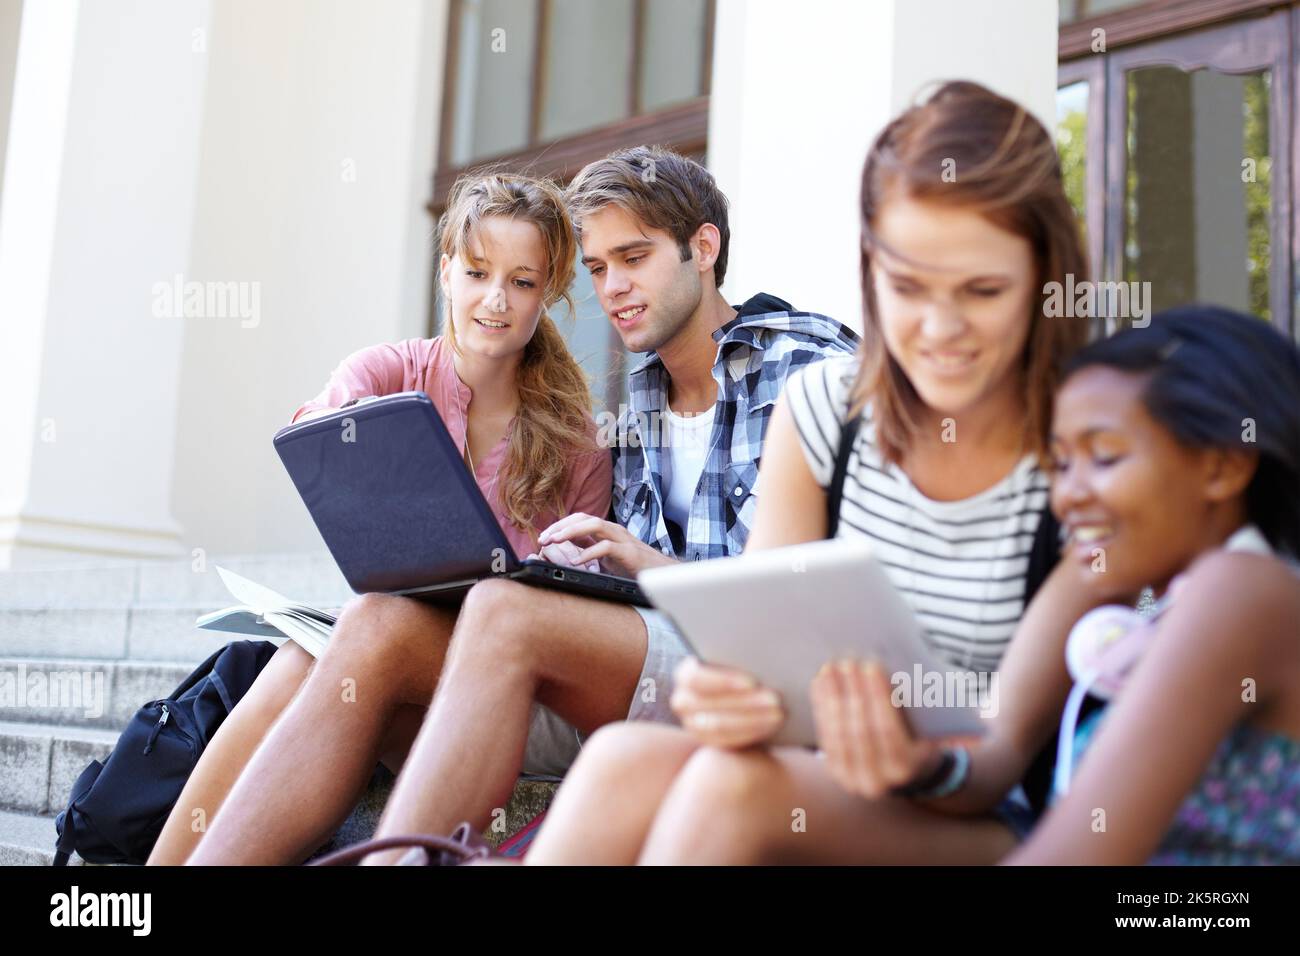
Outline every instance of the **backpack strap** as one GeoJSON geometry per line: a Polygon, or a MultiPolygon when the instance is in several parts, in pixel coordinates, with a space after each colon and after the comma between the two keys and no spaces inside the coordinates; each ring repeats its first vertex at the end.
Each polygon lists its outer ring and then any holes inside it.
{"type": "Polygon", "coordinates": [[[839,514],[843,496],[843,488],[847,473],[849,461],[862,420],[862,415],[856,415],[842,425],[835,463],[830,483],[827,488],[827,539],[835,538],[839,522],[839,514]]]}
{"type": "Polygon", "coordinates": [[[1045,506],[1036,531],[1030,554],[1026,577],[1024,604],[1026,609],[1034,596],[1058,563],[1060,556],[1060,526],[1049,507],[1045,506]]]}
{"type": "Polygon", "coordinates": [[[76,843],[76,834],[74,825],[70,817],[66,821],[63,832],[59,834],[55,853],[51,865],[55,867],[63,867],[69,865],[71,853],[76,843]]]}
{"type": "Polygon", "coordinates": [[[67,866],[77,842],[76,815],[75,810],[78,799],[88,791],[103,769],[102,761],[94,760],[79,775],[72,788],[68,807],[56,820],[58,835],[52,866],[58,867],[67,866]]]}

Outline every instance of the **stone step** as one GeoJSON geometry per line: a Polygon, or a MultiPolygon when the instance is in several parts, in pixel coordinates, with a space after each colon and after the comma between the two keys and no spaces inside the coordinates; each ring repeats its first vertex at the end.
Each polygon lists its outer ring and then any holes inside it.
{"type": "Polygon", "coordinates": [[[118,731],[125,727],[132,715],[145,703],[168,696],[188,676],[198,661],[110,661],[85,658],[42,658],[0,657],[0,721],[53,724],[75,727],[90,727],[118,731]]]}
{"type": "Polygon", "coordinates": [[[186,608],[163,606],[138,606],[120,609],[60,608],[36,609],[0,608],[0,656],[177,662],[186,661],[197,664],[215,650],[234,640],[257,639],[249,635],[204,630],[195,627],[196,617],[220,608],[216,606],[197,606],[186,608]]]}
{"type": "Polygon", "coordinates": [[[77,777],[92,760],[102,759],[110,753],[118,737],[117,731],[93,728],[1,721],[0,726],[0,808],[37,814],[59,813],[65,806],[77,777]]]}
{"type": "Polygon", "coordinates": [[[85,567],[25,569],[0,572],[0,656],[152,661],[197,663],[226,643],[246,636],[199,630],[193,625],[198,616],[239,603],[227,590],[214,569],[218,564],[296,600],[327,609],[338,609],[354,596],[328,554],[267,556],[233,556],[208,560],[200,573],[188,562],[145,562],[85,567]]]}
{"type": "Polygon", "coordinates": [[[216,572],[217,564],[297,601],[323,606],[339,606],[354,595],[333,560],[325,551],[302,554],[205,556],[191,561],[151,561],[17,569],[0,572],[0,608],[30,609],[73,608],[125,609],[137,605],[150,606],[216,609],[236,603],[216,572]]]}
{"type": "MultiPolygon", "coordinates": [[[[214,571],[217,564],[294,599],[325,608],[339,608],[354,596],[328,553],[208,557],[193,561],[109,562],[0,572],[0,865],[47,865],[52,861],[55,836],[54,816],[65,807],[73,783],[89,761],[107,756],[130,717],[145,702],[168,695],[201,660],[230,641],[251,637],[196,630],[195,617],[236,603],[214,571]]],[[[342,828],[320,853],[371,837],[393,786],[392,776],[381,766],[342,828]]],[[[521,779],[502,817],[484,834],[495,844],[512,835],[548,805],[556,787],[553,782],[521,779]]]]}
{"type": "MultiPolygon", "coordinates": [[[[40,815],[0,810],[0,866],[50,866],[53,862],[55,842],[57,837],[53,815],[40,815]]],[[[70,865],[83,865],[81,858],[74,853],[70,861],[70,865]]]]}

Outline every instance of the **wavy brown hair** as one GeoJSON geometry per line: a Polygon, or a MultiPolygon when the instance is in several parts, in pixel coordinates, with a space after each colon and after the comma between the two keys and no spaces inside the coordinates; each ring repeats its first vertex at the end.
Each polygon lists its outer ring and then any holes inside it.
{"type": "MultiPolygon", "coordinates": [[[[591,399],[588,382],[547,310],[562,300],[575,315],[569,288],[575,276],[576,241],[561,189],[548,179],[491,171],[467,174],[455,182],[439,225],[438,247],[443,254],[470,260],[469,243],[483,220],[498,216],[534,224],[541,235],[546,262],[542,314],[517,371],[518,410],[497,488],[505,514],[516,527],[527,532],[542,513],[560,514],[572,457],[597,449],[590,425],[591,399]]],[[[449,314],[444,317],[445,335],[459,352],[449,314]]]]}
{"type": "Polygon", "coordinates": [[[569,208],[580,233],[583,218],[611,205],[617,206],[646,226],[667,231],[677,243],[681,262],[691,260],[690,237],[707,222],[717,227],[720,235],[718,253],[713,266],[715,287],[720,287],[724,281],[728,264],[730,233],[727,201],[710,172],[696,161],[663,147],[642,145],[618,150],[585,166],[572,181],[566,192],[569,208]]]}
{"type": "Polygon", "coordinates": [[[1030,242],[1035,260],[1038,290],[1020,370],[1027,398],[1026,445],[1042,457],[1046,452],[1053,396],[1066,358],[1085,341],[1088,329],[1083,318],[1046,318],[1043,309],[1049,281],[1064,284],[1069,273],[1078,281],[1088,278],[1088,266],[1079,225],[1065,194],[1055,144],[1045,128],[1020,105],[970,81],[945,82],[925,103],[913,106],[891,121],[876,139],[865,160],[861,182],[861,281],[864,323],[860,367],[853,393],[852,414],[872,403],[879,447],[886,459],[898,463],[918,430],[917,411],[922,401],[902,369],[888,351],[880,325],[871,274],[871,251],[880,244],[872,229],[883,204],[896,195],[968,208],[981,214],[993,224],[1030,242]],[[956,171],[955,178],[941,175],[948,168],[956,171]]]}

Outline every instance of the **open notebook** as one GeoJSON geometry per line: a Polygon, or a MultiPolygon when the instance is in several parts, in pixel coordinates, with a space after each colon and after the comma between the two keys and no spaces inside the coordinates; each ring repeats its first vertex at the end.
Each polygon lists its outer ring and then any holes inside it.
{"type": "Polygon", "coordinates": [[[287,637],[295,641],[314,657],[319,658],[323,653],[337,618],[336,614],[293,601],[267,588],[218,566],[217,571],[230,592],[242,604],[203,615],[196,619],[196,626],[203,629],[242,634],[274,639],[287,637]]]}

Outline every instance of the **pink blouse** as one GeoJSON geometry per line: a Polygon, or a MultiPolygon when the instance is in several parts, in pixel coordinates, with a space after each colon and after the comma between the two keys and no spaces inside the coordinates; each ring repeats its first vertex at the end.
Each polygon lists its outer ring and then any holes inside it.
{"type": "MultiPolygon", "coordinates": [[[[473,393],[456,375],[451,346],[440,336],[429,339],[414,338],[391,344],[383,343],[359,350],[341,361],[321,393],[295,410],[290,423],[306,412],[339,406],[348,399],[387,395],[402,391],[424,391],[432,401],[458,449],[464,456],[468,407],[473,393]]],[[[560,518],[579,511],[604,518],[609,508],[612,482],[612,461],[608,450],[599,448],[571,459],[569,478],[563,496],[564,514],[539,514],[530,533],[522,532],[507,519],[495,486],[507,452],[509,431],[476,466],[475,479],[507,538],[520,559],[537,550],[537,534],[560,518]]],[[[588,417],[590,434],[596,438],[596,424],[588,417]]]]}

